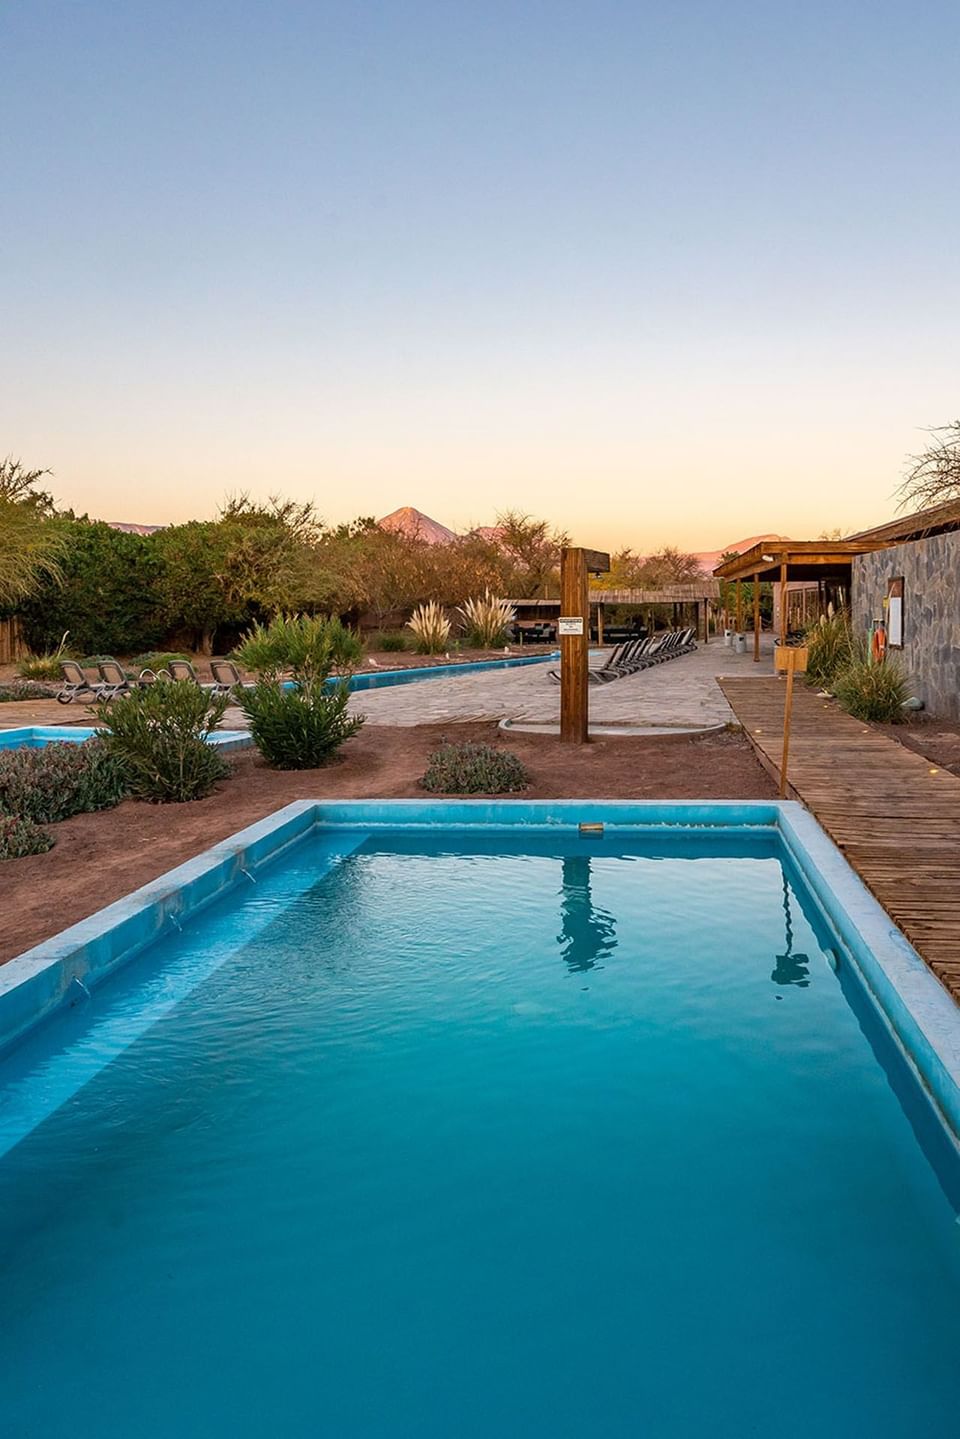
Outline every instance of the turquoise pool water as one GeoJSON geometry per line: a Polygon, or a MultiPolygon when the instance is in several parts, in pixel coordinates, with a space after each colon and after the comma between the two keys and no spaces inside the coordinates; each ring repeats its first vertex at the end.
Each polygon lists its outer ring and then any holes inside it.
{"type": "MultiPolygon", "coordinates": [[[[98,733],[94,727],[72,726],[25,726],[0,731],[0,752],[9,749],[41,749],[56,743],[81,744],[98,733]]],[[[220,730],[211,735],[209,742],[218,748],[227,751],[250,747],[253,742],[248,732],[220,730]]]]}
{"type": "Polygon", "coordinates": [[[955,1156],[780,852],[776,834],[733,837],[694,831],[677,838],[336,833],[303,841],[238,899],[228,897],[10,1053],[0,1072],[0,1190],[0,1431],[6,1437],[306,1436],[849,1436],[890,1439],[954,1435],[960,1401],[960,1234],[955,1156]]]}

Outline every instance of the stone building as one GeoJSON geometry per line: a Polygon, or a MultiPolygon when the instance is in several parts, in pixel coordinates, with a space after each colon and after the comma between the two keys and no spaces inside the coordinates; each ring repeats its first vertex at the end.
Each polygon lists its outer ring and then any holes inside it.
{"type": "Polygon", "coordinates": [[[913,683],[914,691],[932,715],[960,719],[960,500],[955,500],[851,537],[852,541],[879,542],[882,546],[852,557],[851,606],[854,628],[864,634],[874,620],[885,620],[891,653],[899,655],[913,683]]]}

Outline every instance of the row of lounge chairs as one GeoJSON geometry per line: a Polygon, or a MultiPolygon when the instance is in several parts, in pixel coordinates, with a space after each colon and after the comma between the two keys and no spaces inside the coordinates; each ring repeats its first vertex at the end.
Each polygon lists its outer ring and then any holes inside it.
{"type": "Polygon", "coordinates": [[[232,662],[224,660],[211,660],[210,665],[212,678],[210,682],[201,681],[190,661],[172,660],[162,670],[143,669],[137,678],[131,679],[117,661],[108,659],[97,663],[98,680],[91,680],[81,665],[75,661],[61,661],[62,685],[56,697],[61,704],[71,704],[75,699],[86,702],[108,700],[164,679],[192,683],[212,694],[228,694],[242,683],[240,673],[232,662]]]}
{"type": "MultiPolygon", "coordinates": [[[[614,648],[603,665],[588,671],[588,677],[591,683],[607,683],[666,662],[696,649],[695,631],[691,628],[625,641],[614,648]]],[[[560,670],[550,670],[550,678],[560,681],[560,670]]]]}

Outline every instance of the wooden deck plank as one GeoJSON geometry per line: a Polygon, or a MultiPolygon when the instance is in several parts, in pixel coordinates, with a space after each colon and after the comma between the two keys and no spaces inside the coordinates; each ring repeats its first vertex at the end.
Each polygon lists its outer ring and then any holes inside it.
{"type": "MultiPolygon", "coordinates": [[[[960,779],[888,737],[856,720],[811,690],[799,686],[795,689],[789,773],[790,794],[810,809],[861,878],[955,999],[960,1003],[960,779]]],[[[764,768],[777,777],[781,750],[784,687],[780,679],[720,679],[719,683],[764,768]]]]}

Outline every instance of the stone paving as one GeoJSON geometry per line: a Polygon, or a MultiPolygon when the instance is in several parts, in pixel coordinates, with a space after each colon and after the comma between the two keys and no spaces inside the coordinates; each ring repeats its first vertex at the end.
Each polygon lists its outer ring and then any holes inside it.
{"type": "MultiPolygon", "coordinates": [[[[752,662],[752,644],[745,655],[737,655],[717,639],[685,656],[610,683],[590,685],[590,721],[597,725],[630,725],[673,728],[714,726],[734,722],[733,712],[716,682],[716,676],[769,676],[772,671],[772,641],[766,636],[760,664],[752,662]]],[[[559,685],[549,678],[548,671],[556,665],[548,663],[511,670],[483,672],[357,693],[351,698],[352,711],[366,715],[370,724],[408,726],[431,723],[505,719],[536,724],[559,724],[559,685]]],[[[223,723],[233,728],[233,714],[229,712],[223,723]]],[[[602,661],[599,655],[590,662],[597,665],[602,661]]]]}
{"type": "MultiPolygon", "coordinates": [[[[754,665],[750,640],[746,654],[738,656],[718,639],[688,655],[605,685],[590,685],[590,720],[593,726],[638,726],[644,728],[704,728],[734,722],[733,712],[716,682],[716,677],[768,677],[772,671],[772,639],[765,635],[761,663],[754,665]]],[[[559,721],[559,685],[548,677],[554,662],[508,670],[479,672],[360,692],[351,697],[351,709],[375,725],[414,726],[418,724],[509,719],[524,725],[557,725],[559,721]]],[[[53,700],[0,705],[0,728],[24,724],[91,723],[86,706],[58,706],[53,700]]],[[[222,725],[231,729],[247,727],[239,709],[229,708],[222,725]]],[[[599,654],[590,660],[595,666],[602,662],[599,654]]]]}

